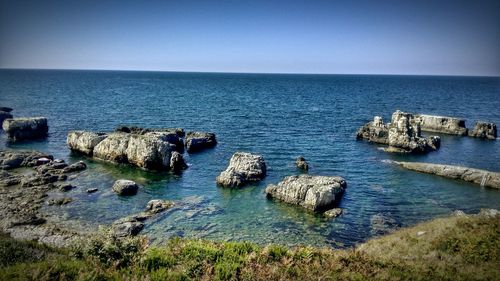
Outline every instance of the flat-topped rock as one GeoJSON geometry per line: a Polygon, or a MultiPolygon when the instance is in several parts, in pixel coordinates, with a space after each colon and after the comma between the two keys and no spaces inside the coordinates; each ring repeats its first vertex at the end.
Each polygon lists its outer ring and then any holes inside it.
{"type": "Polygon", "coordinates": [[[500,173],[496,172],[466,167],[447,165],[429,163],[415,162],[394,162],[397,164],[407,169],[416,171],[424,173],[432,174],[448,178],[460,180],[473,183],[481,186],[495,188],[500,190],[500,173]]]}
{"type": "Polygon", "coordinates": [[[478,138],[482,138],[489,139],[493,140],[497,138],[497,128],[495,123],[477,121],[473,129],[469,131],[469,136],[478,138]]]}
{"type": "Polygon", "coordinates": [[[100,133],[84,131],[69,131],[67,138],[67,145],[72,151],[76,151],[87,155],[92,156],[94,148],[103,140],[107,137],[107,133],[100,133]]]}
{"type": "Polygon", "coordinates": [[[118,194],[124,196],[128,196],[137,194],[139,187],[134,181],[121,179],[122,180],[117,180],[113,185],[112,189],[118,194]]]}
{"type": "Polygon", "coordinates": [[[3,130],[8,134],[9,139],[17,141],[42,138],[47,136],[48,132],[48,125],[47,118],[43,117],[25,117],[21,118],[13,118],[4,120],[2,126],[3,130]]]}
{"type": "Polygon", "coordinates": [[[268,185],[265,191],[268,198],[272,198],[292,204],[301,206],[312,211],[322,211],[331,209],[340,198],[347,186],[346,181],[340,177],[322,176],[302,175],[297,176],[290,176],[286,177],[276,185],[268,185]]]}
{"type": "Polygon", "coordinates": [[[231,158],[228,166],[226,170],[222,172],[216,179],[218,184],[227,187],[239,187],[246,184],[250,182],[254,182],[262,180],[266,175],[267,170],[265,161],[262,156],[249,153],[240,152],[236,152],[231,158]]]}
{"type": "Polygon", "coordinates": [[[182,156],[180,153],[176,153],[183,144],[176,131],[155,131],[147,130],[140,133],[114,132],[109,134],[80,131],[73,131],[68,134],[67,143],[71,150],[79,152],[93,157],[99,159],[117,163],[128,163],[145,169],[154,170],[179,170],[187,168],[182,156]]]}
{"type": "Polygon", "coordinates": [[[445,116],[440,116],[421,114],[415,114],[412,121],[415,125],[418,124],[422,131],[435,132],[449,134],[465,136],[468,131],[465,125],[465,121],[464,119],[445,116]]]}
{"type": "Polygon", "coordinates": [[[190,153],[202,150],[207,148],[211,148],[216,146],[217,143],[215,134],[214,133],[204,132],[187,132],[185,140],[185,145],[188,153],[189,152],[190,153]]]}

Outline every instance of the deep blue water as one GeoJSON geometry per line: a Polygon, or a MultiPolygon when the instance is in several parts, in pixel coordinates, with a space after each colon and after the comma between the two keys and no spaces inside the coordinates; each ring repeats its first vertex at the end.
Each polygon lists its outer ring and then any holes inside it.
{"type": "Polygon", "coordinates": [[[64,207],[45,207],[48,213],[62,217],[68,225],[96,228],[99,223],[109,223],[116,219],[142,210],[148,200],[158,198],[186,202],[182,210],[168,212],[150,223],[144,232],[159,243],[172,236],[196,237],[218,240],[248,240],[260,243],[268,243],[349,246],[398,227],[449,214],[453,211],[477,212],[481,208],[500,208],[500,192],[470,184],[404,170],[382,161],[389,159],[453,164],[500,171],[500,142],[443,135],[440,151],[418,156],[400,156],[383,152],[374,145],[354,140],[356,129],[377,115],[382,115],[387,122],[394,110],[463,117],[471,127],[475,120],[487,120],[500,124],[500,78],[407,76],[295,75],[79,71],[52,71],[0,70],[0,105],[13,107],[15,116],[45,116],[49,118],[50,134],[48,140],[13,145],[6,143],[5,134],[0,134],[0,147],[39,149],[70,161],[85,159],[90,168],[72,181],[80,187],[68,193],[76,200],[64,207]],[[184,157],[191,166],[180,176],[142,171],[138,169],[89,160],[70,153],[65,144],[67,131],[77,129],[112,131],[119,124],[135,125],[147,127],[180,127],[191,130],[216,132],[219,143],[216,148],[184,157]],[[265,185],[280,181],[284,176],[301,173],[294,167],[294,158],[303,154],[310,164],[310,174],[343,176],[349,185],[340,204],[345,213],[337,219],[325,219],[294,206],[267,200],[264,193],[265,185]],[[216,187],[215,178],[227,165],[230,157],[236,151],[247,151],[263,155],[269,168],[268,177],[259,184],[235,190],[216,187]],[[116,196],[111,190],[112,181],[119,178],[129,178],[143,185],[137,196],[126,198],[116,196]],[[99,192],[89,195],[84,191],[89,187],[99,187],[99,192]]]}

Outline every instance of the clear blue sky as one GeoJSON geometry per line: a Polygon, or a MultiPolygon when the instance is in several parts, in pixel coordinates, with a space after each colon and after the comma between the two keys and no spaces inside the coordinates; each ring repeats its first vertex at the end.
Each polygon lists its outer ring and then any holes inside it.
{"type": "Polygon", "coordinates": [[[271,0],[233,1],[182,0],[176,1],[106,1],[0,0],[0,68],[115,69],[136,70],[309,73],[421,74],[482,75],[500,76],[500,0],[400,1],[278,1],[271,0]]]}

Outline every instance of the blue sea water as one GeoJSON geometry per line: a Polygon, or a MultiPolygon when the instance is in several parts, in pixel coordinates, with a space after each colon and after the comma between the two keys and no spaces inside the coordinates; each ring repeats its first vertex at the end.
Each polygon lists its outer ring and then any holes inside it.
{"type": "MultiPolygon", "coordinates": [[[[419,161],[467,166],[500,171],[500,142],[463,137],[443,135],[441,150],[424,155],[404,156],[385,153],[375,145],[355,140],[355,130],[378,114],[389,122],[392,112],[398,109],[410,112],[465,117],[470,128],[476,120],[486,120],[500,124],[500,78],[474,77],[326,75],[240,74],[94,71],[0,70],[0,105],[13,107],[15,116],[45,116],[49,118],[50,134],[47,140],[17,144],[7,143],[4,133],[0,134],[0,148],[37,149],[70,161],[85,160],[90,168],[71,181],[79,187],[66,194],[76,200],[65,206],[46,206],[44,211],[74,228],[97,229],[98,225],[141,211],[150,199],[178,200],[181,207],[166,213],[149,222],[143,233],[148,234],[157,244],[173,236],[219,240],[245,240],[263,244],[268,243],[341,247],[350,246],[399,227],[450,214],[454,210],[477,212],[481,208],[500,208],[500,192],[471,184],[405,170],[383,160],[419,161]],[[71,154],[65,144],[67,132],[75,129],[109,131],[122,124],[149,127],[181,127],[187,130],[211,131],[216,133],[219,143],[216,148],[193,154],[184,154],[190,168],[180,175],[144,171],[128,166],[117,166],[71,154]],[[326,219],[297,207],[266,199],[264,191],[267,184],[276,183],[286,176],[301,173],[294,167],[294,159],[301,154],[310,162],[310,174],[343,176],[347,181],[348,187],[340,203],[345,213],[336,219],[326,219]],[[260,183],[239,189],[217,188],[215,178],[227,165],[230,157],[236,150],[262,154],[268,166],[268,177],[260,183]],[[120,177],[135,180],[143,186],[134,197],[118,197],[111,190],[112,182],[120,177]],[[84,190],[90,187],[99,187],[98,193],[88,194],[84,190]]],[[[62,196],[56,192],[50,196],[62,196]]]]}

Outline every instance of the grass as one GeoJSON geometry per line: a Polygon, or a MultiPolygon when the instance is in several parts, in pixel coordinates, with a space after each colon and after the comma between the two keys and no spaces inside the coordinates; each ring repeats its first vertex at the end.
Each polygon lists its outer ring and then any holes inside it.
{"type": "Polygon", "coordinates": [[[158,247],[147,247],[144,238],[117,240],[105,235],[98,236],[89,241],[83,241],[68,249],[56,249],[27,241],[17,241],[4,235],[0,235],[0,280],[276,280],[497,280],[500,275],[500,217],[470,216],[437,219],[372,240],[353,249],[345,250],[322,249],[309,247],[289,248],[277,245],[262,247],[246,242],[214,242],[201,240],[171,239],[166,246],[158,247]]]}

